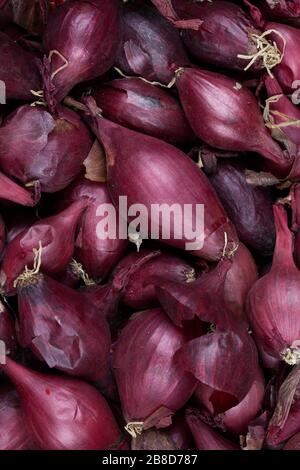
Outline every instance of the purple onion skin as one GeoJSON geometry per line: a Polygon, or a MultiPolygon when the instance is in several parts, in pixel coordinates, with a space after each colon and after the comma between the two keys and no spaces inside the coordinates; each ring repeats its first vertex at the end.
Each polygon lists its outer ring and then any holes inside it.
{"type": "Polygon", "coordinates": [[[16,334],[15,323],[13,318],[11,314],[8,310],[4,303],[0,302],[0,340],[4,341],[6,350],[6,353],[13,357],[15,356],[18,350],[17,336],[16,334]]]}
{"type": "Polygon", "coordinates": [[[93,95],[99,107],[101,108],[103,116],[119,124],[142,133],[148,134],[177,146],[192,144],[195,138],[179,103],[174,97],[163,90],[137,78],[129,78],[116,80],[105,84],[97,89],[93,95]]]}
{"type": "Polygon", "coordinates": [[[39,274],[26,285],[18,285],[18,299],[20,323],[20,342],[23,348],[29,348],[40,359],[47,363],[50,368],[54,367],[70,375],[96,381],[106,377],[111,342],[108,324],[93,304],[89,302],[85,295],[75,291],[44,275],[39,274]]]}
{"type": "Polygon", "coordinates": [[[242,165],[231,160],[223,160],[219,159],[216,172],[208,177],[218,195],[229,217],[235,226],[239,237],[248,247],[263,255],[268,255],[272,253],[275,241],[275,229],[271,195],[268,189],[255,186],[248,184],[246,178],[245,171],[242,165]]]}
{"type": "Polygon", "coordinates": [[[293,24],[296,26],[300,24],[300,19],[299,21],[300,13],[300,5],[299,0],[279,0],[275,2],[272,0],[259,0],[259,6],[263,13],[265,18],[279,21],[285,23],[293,24]]]}
{"type": "MultiPolygon", "coordinates": [[[[149,215],[151,215],[151,204],[166,204],[170,206],[175,203],[180,205],[183,210],[183,204],[191,204],[195,213],[195,204],[204,204],[205,217],[204,236],[204,244],[202,249],[190,251],[191,253],[206,259],[215,260],[221,258],[224,247],[224,233],[226,231],[229,243],[227,246],[230,251],[236,244],[237,240],[234,227],[229,221],[214,191],[205,175],[200,171],[196,164],[177,148],[155,138],[138,133],[115,124],[103,118],[93,118],[88,120],[93,130],[103,144],[107,156],[108,176],[108,186],[113,203],[118,206],[120,196],[127,196],[128,207],[138,202],[146,207],[149,215]]],[[[169,239],[162,239],[163,243],[182,249],[186,249],[187,238],[176,239],[172,226],[169,239]]],[[[182,234],[192,227],[194,221],[190,218],[185,224],[182,234]]],[[[157,230],[161,239],[161,225],[154,224],[157,230]]],[[[152,220],[148,220],[149,228],[152,220]]]]}
{"type": "Polygon", "coordinates": [[[75,236],[77,226],[80,218],[88,203],[84,199],[71,205],[64,211],[55,216],[44,219],[40,219],[31,226],[17,235],[7,247],[5,251],[5,255],[2,264],[0,276],[0,283],[6,294],[12,295],[16,292],[14,282],[17,278],[24,270],[26,265],[32,269],[34,257],[33,249],[39,249],[39,242],[42,246],[41,268],[43,272],[52,275],[58,275],[62,274],[70,261],[74,252],[75,236]]]}
{"type": "Polygon", "coordinates": [[[277,31],[280,35],[273,33],[268,36],[269,40],[276,42],[280,51],[284,51],[283,57],[281,63],[274,68],[274,74],[286,94],[293,93],[297,88],[293,87],[293,83],[299,79],[300,75],[300,67],[297,60],[295,60],[295,54],[297,54],[299,48],[300,32],[298,28],[278,23],[269,22],[265,24],[265,30],[269,30],[272,29],[277,31]],[[284,44],[284,39],[285,41],[285,47],[284,44]]]}
{"type": "Polygon", "coordinates": [[[76,379],[52,374],[50,375],[43,374],[30,370],[8,358],[6,365],[0,365],[3,370],[13,382],[20,396],[23,415],[34,441],[40,450],[106,450],[119,447],[121,436],[118,426],[106,401],[97,390],[87,383],[76,379]]]}
{"type": "Polygon", "coordinates": [[[288,227],[287,216],[283,207],[279,206],[274,206],[274,210],[276,230],[276,243],[271,270],[257,281],[252,287],[248,295],[247,304],[248,317],[258,348],[265,353],[269,364],[274,366],[280,362],[283,358],[282,354],[289,348],[297,347],[297,342],[300,336],[300,326],[299,317],[300,299],[299,295],[300,283],[300,273],[294,264],[293,255],[293,237],[288,227]]]}
{"type": "Polygon", "coordinates": [[[292,438],[288,440],[286,444],[284,445],[283,450],[300,450],[300,433],[296,433],[292,438]]]}
{"type": "MultiPolygon", "coordinates": [[[[129,281],[121,301],[126,305],[137,310],[150,308],[158,304],[155,287],[151,282],[151,278],[155,276],[172,281],[186,281],[192,278],[195,274],[192,265],[179,257],[172,254],[163,253],[159,256],[150,260],[138,270],[132,274],[129,281]]],[[[151,250],[142,250],[140,253],[134,252],[124,257],[115,268],[114,273],[118,273],[120,269],[129,266],[147,254],[151,250]]]]}
{"type": "Polygon", "coordinates": [[[40,181],[42,191],[52,193],[61,190],[71,183],[80,172],[83,162],[87,156],[92,145],[91,137],[87,128],[76,113],[64,107],[58,107],[58,117],[54,117],[42,107],[32,107],[28,105],[24,105],[8,116],[0,129],[0,166],[5,173],[16,178],[24,183],[40,181]]]}
{"type": "MultiPolygon", "coordinates": [[[[56,74],[53,80],[56,89],[55,96],[58,101],[62,100],[75,85],[81,82],[93,79],[104,74],[113,64],[121,42],[121,2],[117,0],[90,0],[84,1],[79,0],[68,2],[58,7],[49,16],[49,20],[44,32],[44,47],[48,54],[55,50],[60,52],[68,62],[68,66],[56,74]]],[[[62,59],[55,54],[52,59],[52,73],[62,66],[62,59]]]]}
{"type": "Polygon", "coordinates": [[[0,53],[1,57],[0,72],[0,80],[4,82],[6,87],[6,99],[32,100],[33,96],[31,90],[37,91],[41,89],[41,82],[36,62],[37,58],[31,53],[25,50],[5,34],[0,31],[0,53]]]}
{"type": "Polygon", "coordinates": [[[212,147],[224,150],[235,151],[248,151],[260,153],[264,158],[265,164],[276,176],[283,177],[287,176],[292,165],[292,158],[285,155],[277,143],[271,138],[265,126],[257,101],[254,96],[245,86],[241,86],[233,79],[221,74],[196,68],[185,68],[178,72],[176,81],[181,103],[192,129],[199,138],[212,147]]]}
{"type": "Polygon", "coordinates": [[[6,212],[4,218],[5,218],[6,234],[6,242],[8,246],[14,238],[18,235],[24,230],[32,225],[36,222],[37,218],[35,210],[20,208],[19,207],[15,209],[6,212]]]}
{"type": "Polygon", "coordinates": [[[5,224],[3,219],[1,215],[0,216],[0,256],[3,251],[5,243],[6,237],[6,233],[5,224]]]}
{"type": "MultiPolygon", "coordinates": [[[[79,231],[75,243],[75,251],[74,255],[75,259],[81,263],[91,278],[96,279],[103,279],[108,275],[127,249],[128,241],[121,238],[101,240],[97,235],[97,225],[101,219],[97,214],[98,207],[102,204],[111,204],[111,199],[108,192],[106,183],[96,183],[80,177],[73,182],[66,190],[59,194],[59,198],[58,202],[59,206],[64,207],[83,198],[88,198],[90,203],[81,220],[79,226],[79,231]]],[[[117,222],[117,234],[120,227],[117,222]]]]}
{"type": "Polygon", "coordinates": [[[21,410],[20,403],[17,393],[14,389],[6,385],[2,385],[0,389],[0,451],[9,450],[26,450],[33,449],[33,447],[30,434],[24,421],[23,415],[21,410]]]}
{"type": "Polygon", "coordinates": [[[1,199],[25,206],[34,206],[35,202],[31,194],[24,188],[18,185],[12,180],[2,173],[0,171],[0,199],[1,199]]]}
{"type": "Polygon", "coordinates": [[[170,416],[184,405],[192,394],[196,385],[195,379],[176,365],[174,358],[175,351],[183,345],[185,340],[183,331],[173,325],[161,309],[155,309],[141,312],[133,316],[123,330],[114,350],[114,369],[124,416],[126,422],[143,421],[145,429],[147,429],[147,419],[152,424],[148,426],[164,427],[170,425],[170,416]],[[157,414],[157,410],[163,410],[163,416],[157,414]],[[154,420],[153,414],[157,415],[154,420]]]}
{"type": "Polygon", "coordinates": [[[4,28],[5,27],[11,23],[13,19],[11,4],[3,0],[3,4],[1,5],[0,24],[0,28],[4,28]]]}
{"type": "Polygon", "coordinates": [[[119,54],[116,60],[116,66],[120,68],[124,73],[131,75],[138,75],[150,81],[158,81],[167,85],[172,79],[175,71],[178,67],[188,65],[190,62],[180,38],[178,31],[164,18],[153,8],[142,5],[136,5],[126,4],[124,8],[123,20],[124,26],[124,33],[122,46],[119,54]]]}
{"type": "Polygon", "coordinates": [[[202,421],[197,411],[198,410],[187,410],[186,415],[186,419],[194,438],[197,450],[238,450],[239,448],[236,444],[230,441],[202,421]]]}
{"type": "MultiPolygon", "coordinates": [[[[245,67],[245,60],[239,59],[238,54],[250,55],[256,52],[255,44],[249,35],[254,34],[260,35],[261,33],[256,27],[248,15],[237,5],[228,1],[218,1],[198,3],[188,0],[173,0],[172,3],[180,18],[199,18],[204,22],[197,31],[187,29],[183,31],[183,40],[188,50],[201,64],[205,63],[209,65],[243,71],[245,67]]],[[[250,70],[257,71],[262,68],[262,64],[258,60],[250,70]]]]}

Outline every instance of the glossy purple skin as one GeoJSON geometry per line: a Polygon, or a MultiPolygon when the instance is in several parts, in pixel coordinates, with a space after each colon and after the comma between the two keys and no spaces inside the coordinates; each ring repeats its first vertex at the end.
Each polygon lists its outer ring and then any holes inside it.
{"type": "MultiPolygon", "coordinates": [[[[57,50],[68,62],[68,66],[55,75],[53,82],[56,88],[55,96],[58,101],[62,100],[75,85],[81,82],[93,79],[104,74],[113,64],[120,45],[121,37],[121,2],[117,0],[77,0],[72,2],[68,2],[56,8],[49,16],[49,20],[45,29],[43,38],[45,50],[49,53],[53,50],[57,50]]],[[[61,58],[56,55],[51,59],[53,73],[64,63],[61,58]]]]}
{"type": "MultiPolygon", "coordinates": [[[[155,138],[127,129],[102,118],[88,118],[91,127],[103,145],[107,156],[108,186],[113,203],[118,207],[119,196],[127,196],[128,207],[135,203],[144,204],[148,211],[149,217],[146,222],[151,226],[151,204],[169,204],[167,205],[179,204],[184,212],[183,204],[191,204],[193,209],[190,217],[186,217],[184,227],[174,227],[183,234],[195,227],[196,204],[204,204],[205,215],[204,232],[204,244],[202,248],[188,251],[197,256],[212,260],[219,259],[222,255],[224,247],[224,232],[226,231],[229,243],[226,248],[231,249],[237,242],[235,230],[229,221],[216,195],[207,178],[197,165],[182,152],[169,144],[155,138]]],[[[161,235],[161,224],[155,222],[155,228],[162,242],[186,250],[187,237],[178,237],[172,226],[169,239],[163,239],[161,235]]]]}
{"type": "Polygon", "coordinates": [[[41,267],[42,271],[53,276],[62,274],[71,260],[74,250],[76,229],[80,218],[87,205],[86,200],[81,200],[71,205],[64,211],[54,216],[39,220],[29,227],[25,229],[15,237],[7,247],[5,253],[1,268],[0,279],[1,287],[4,289],[5,293],[10,295],[16,292],[14,282],[17,278],[24,270],[26,265],[32,269],[34,256],[33,249],[38,249],[40,241],[42,246],[41,267]]]}
{"type": "Polygon", "coordinates": [[[96,381],[105,378],[108,368],[110,346],[111,342],[109,328],[105,318],[100,314],[95,306],[88,300],[86,296],[44,275],[38,275],[27,285],[18,287],[18,300],[20,324],[20,342],[23,348],[30,348],[34,354],[51,368],[56,368],[70,375],[96,381]]]}
{"type": "Polygon", "coordinates": [[[147,83],[137,78],[131,78],[127,79],[120,79],[107,83],[96,89],[93,95],[98,105],[102,111],[103,116],[119,124],[129,128],[152,136],[176,145],[187,145],[193,143],[195,138],[178,101],[170,94],[160,88],[147,83]]]}
{"type": "Polygon", "coordinates": [[[153,8],[145,5],[132,5],[128,2],[124,8],[123,18],[124,28],[123,43],[119,54],[116,60],[116,66],[120,68],[123,72],[129,75],[138,75],[150,81],[158,81],[167,85],[174,76],[174,72],[178,67],[186,65],[190,63],[186,52],[180,38],[179,33],[174,27],[153,8]]]}
{"type": "MultiPolygon", "coordinates": [[[[223,1],[215,0],[211,3],[206,1],[202,3],[191,0],[173,0],[172,3],[179,17],[184,19],[193,18],[200,18],[203,22],[198,31],[188,30],[184,30],[182,35],[185,45],[189,51],[195,58],[201,64],[205,63],[214,66],[243,71],[247,63],[245,60],[238,58],[238,54],[250,55],[256,52],[255,44],[250,35],[253,34],[262,34],[251,19],[242,8],[228,1],[223,1]]],[[[258,61],[249,69],[256,72],[262,68],[262,63],[258,61]]]]}
{"type": "Polygon", "coordinates": [[[186,419],[191,431],[193,435],[197,450],[237,450],[239,449],[238,445],[230,441],[202,421],[197,410],[191,409],[193,410],[187,410],[186,415],[186,419]]]}
{"type": "Polygon", "coordinates": [[[294,342],[298,342],[300,335],[300,321],[299,317],[300,299],[299,293],[300,285],[300,272],[296,267],[293,260],[293,237],[288,227],[287,216],[283,206],[274,206],[274,211],[276,230],[276,243],[271,270],[257,281],[252,287],[249,293],[247,301],[247,309],[250,325],[259,349],[262,349],[265,354],[268,361],[275,360],[279,363],[282,358],[281,354],[288,348],[293,347],[294,342]]]}
{"type": "Polygon", "coordinates": [[[36,64],[37,58],[31,53],[25,50],[5,34],[0,31],[0,53],[1,57],[0,72],[0,79],[6,84],[6,99],[32,100],[33,96],[31,90],[37,91],[41,89],[41,81],[37,65],[36,64]]]}
{"type": "MultiPolygon", "coordinates": [[[[80,222],[79,229],[75,244],[75,252],[74,256],[76,260],[83,264],[84,268],[92,279],[100,279],[104,278],[108,275],[124,253],[128,245],[127,239],[100,239],[97,235],[97,226],[101,218],[97,213],[98,207],[102,204],[111,204],[111,199],[108,192],[106,183],[98,183],[90,181],[84,178],[79,178],[63,192],[59,196],[58,204],[64,207],[72,202],[80,200],[85,197],[89,199],[90,203],[80,222]]],[[[117,234],[119,225],[117,223],[117,234]]]]}
{"type": "MultiPolygon", "coordinates": [[[[153,307],[159,304],[155,290],[155,286],[151,283],[151,279],[155,276],[172,281],[186,281],[195,275],[192,265],[179,257],[168,253],[162,253],[161,255],[149,261],[134,273],[131,276],[121,301],[126,305],[137,310],[153,307]]],[[[116,273],[125,266],[129,266],[145,255],[150,250],[141,250],[139,253],[133,252],[124,257],[118,264],[113,272],[116,273]]]]}
{"type": "Polygon", "coordinates": [[[15,356],[18,350],[17,336],[16,334],[15,321],[11,313],[7,308],[4,303],[0,302],[0,340],[4,341],[6,349],[7,354],[11,357],[15,356]]]}
{"type": "Polygon", "coordinates": [[[235,226],[240,239],[244,243],[250,248],[263,255],[271,254],[274,247],[275,239],[275,229],[271,195],[268,189],[248,184],[243,166],[233,160],[219,159],[216,171],[214,174],[209,175],[209,179],[217,193],[229,217],[235,226]]]}
{"type": "Polygon", "coordinates": [[[43,374],[30,370],[7,358],[7,364],[0,366],[13,382],[20,396],[22,412],[34,440],[40,450],[106,450],[120,447],[121,434],[114,417],[106,401],[94,387],[83,381],[61,375],[43,374]]]}
{"type": "Polygon", "coordinates": [[[33,449],[30,433],[26,426],[22,412],[18,395],[15,389],[7,385],[1,385],[0,392],[0,450],[24,450],[33,449]]]}
{"type": "Polygon", "coordinates": [[[113,364],[124,416],[126,422],[151,420],[151,426],[164,427],[170,425],[169,417],[183,406],[193,393],[196,383],[191,374],[185,372],[176,365],[174,357],[176,351],[184,344],[185,340],[183,332],[173,325],[161,309],[154,309],[141,312],[132,317],[123,330],[115,347],[113,364]],[[152,415],[160,409],[164,409],[163,420],[159,414],[153,419],[152,415]]]}
{"type": "Polygon", "coordinates": [[[277,176],[287,176],[292,165],[293,159],[285,155],[277,143],[272,139],[265,126],[258,103],[254,96],[245,86],[241,86],[237,81],[224,75],[195,68],[186,68],[178,72],[176,83],[182,105],[189,122],[196,135],[207,144],[215,148],[232,151],[248,151],[260,153],[264,157],[267,168],[277,176]]]}
{"type": "Polygon", "coordinates": [[[6,118],[0,129],[0,167],[7,174],[16,178],[24,183],[40,181],[42,191],[52,193],[61,190],[71,183],[80,172],[82,165],[90,150],[92,143],[89,131],[78,115],[69,109],[62,107],[58,108],[58,117],[54,118],[44,107],[33,107],[25,105],[16,110],[6,118]]]}

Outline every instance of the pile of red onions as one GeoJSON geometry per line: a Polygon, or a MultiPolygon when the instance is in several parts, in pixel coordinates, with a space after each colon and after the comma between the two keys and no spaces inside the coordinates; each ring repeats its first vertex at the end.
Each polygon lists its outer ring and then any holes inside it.
{"type": "Polygon", "coordinates": [[[106,451],[135,450],[177,452],[211,450],[300,450],[300,439],[300,69],[300,1],[176,0],[0,0],[0,450],[83,450],[106,451]]]}

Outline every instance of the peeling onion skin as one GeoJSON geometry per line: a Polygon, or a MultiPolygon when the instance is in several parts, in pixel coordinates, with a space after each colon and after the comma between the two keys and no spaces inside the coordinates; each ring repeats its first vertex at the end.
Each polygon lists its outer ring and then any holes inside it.
{"type": "MultiPolygon", "coordinates": [[[[203,204],[205,212],[204,243],[203,248],[196,250],[190,250],[189,253],[210,260],[219,260],[223,255],[225,240],[225,231],[227,235],[227,243],[225,249],[225,255],[232,252],[238,243],[236,233],[207,178],[194,162],[178,149],[158,139],[124,128],[101,117],[86,117],[87,121],[103,145],[107,156],[108,188],[113,202],[118,208],[119,196],[127,196],[128,207],[137,202],[146,206],[149,215],[147,223],[151,226],[151,204],[181,204],[192,204],[194,214],[185,221],[185,231],[192,228],[195,223],[195,204],[203,204]],[[180,186],[181,192],[177,193],[180,186]]],[[[185,250],[187,240],[184,236],[179,240],[172,229],[168,241],[161,237],[161,223],[155,223],[154,229],[157,229],[161,242],[185,250]]]]}
{"type": "Polygon", "coordinates": [[[5,119],[0,129],[0,167],[8,175],[14,177],[25,184],[39,181],[42,191],[52,193],[63,189],[79,175],[83,162],[88,155],[92,144],[91,136],[88,129],[76,113],[65,107],[58,107],[58,116],[53,116],[44,108],[40,106],[33,107],[28,104],[18,108],[5,119]]]}
{"type": "Polygon", "coordinates": [[[124,23],[124,33],[122,46],[116,60],[116,66],[129,75],[136,75],[141,76],[149,81],[157,81],[167,85],[173,78],[174,74],[174,70],[181,66],[188,65],[190,62],[178,32],[175,28],[152,7],[144,5],[132,5],[128,2],[124,7],[123,21],[124,23]]]}
{"type": "MultiPolygon", "coordinates": [[[[247,309],[250,325],[253,330],[254,336],[259,349],[278,362],[283,359],[283,354],[288,353],[289,348],[295,348],[294,354],[298,349],[297,342],[300,336],[300,324],[299,317],[300,299],[299,295],[300,283],[300,273],[296,267],[293,260],[293,238],[287,224],[287,216],[283,206],[275,205],[274,211],[276,230],[276,243],[271,270],[254,284],[249,293],[247,303],[247,309]]],[[[292,358],[284,359],[291,364],[292,358]]]]}
{"type": "Polygon", "coordinates": [[[173,325],[161,309],[153,309],[135,314],[129,321],[123,330],[115,347],[113,365],[121,401],[124,416],[126,423],[137,421],[152,423],[143,427],[164,427],[170,424],[170,417],[185,404],[192,394],[196,385],[196,380],[190,375],[177,366],[174,357],[175,352],[184,342],[184,335],[182,331],[173,325]],[[158,410],[163,410],[163,415],[155,416],[158,410]]]}
{"type": "Polygon", "coordinates": [[[240,84],[235,80],[219,73],[212,72],[197,68],[182,68],[177,73],[176,85],[179,93],[180,100],[188,120],[195,134],[208,145],[222,150],[237,151],[246,151],[257,152],[264,158],[264,162],[267,167],[276,177],[287,177],[293,162],[292,158],[284,153],[276,142],[272,139],[265,126],[257,101],[252,93],[244,86],[240,84]]]}
{"type": "Polygon", "coordinates": [[[98,391],[87,383],[76,379],[66,377],[62,375],[42,374],[29,369],[8,358],[6,365],[0,365],[1,368],[14,384],[20,396],[22,412],[34,441],[40,450],[107,450],[119,447],[121,442],[121,434],[117,424],[107,403],[98,391]]]}
{"type": "MultiPolygon", "coordinates": [[[[48,54],[55,49],[68,61],[68,66],[56,74],[53,80],[55,87],[55,98],[60,102],[76,84],[101,76],[110,69],[113,64],[120,45],[122,29],[121,24],[121,2],[117,0],[78,0],[68,2],[58,7],[51,13],[43,35],[44,48],[48,54]]],[[[52,59],[52,74],[64,63],[60,57],[56,55],[52,59]]]]}
{"type": "Polygon", "coordinates": [[[130,78],[126,79],[120,79],[109,82],[96,89],[93,95],[97,104],[102,111],[103,116],[119,124],[134,130],[153,136],[177,146],[186,146],[190,145],[194,142],[195,137],[188,123],[178,100],[170,94],[158,87],[156,87],[137,78],[130,78]]]}

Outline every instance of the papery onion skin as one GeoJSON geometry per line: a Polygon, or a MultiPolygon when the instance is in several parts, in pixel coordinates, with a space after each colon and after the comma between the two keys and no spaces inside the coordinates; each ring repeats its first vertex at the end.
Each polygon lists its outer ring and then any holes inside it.
{"type": "MultiPolygon", "coordinates": [[[[121,301],[126,305],[137,310],[150,308],[158,304],[157,296],[155,290],[155,286],[151,283],[151,279],[155,276],[172,281],[191,281],[195,276],[195,272],[191,264],[177,256],[166,252],[155,258],[151,259],[138,270],[131,275],[124,294],[121,301]]],[[[115,268],[114,273],[118,273],[120,269],[130,265],[152,251],[146,249],[139,252],[133,252],[124,257],[115,268]]]]}
{"type": "Polygon", "coordinates": [[[31,194],[24,188],[18,185],[12,180],[2,173],[0,171],[0,199],[2,199],[13,202],[25,206],[34,206],[35,202],[31,194]]]}
{"type": "Polygon", "coordinates": [[[291,194],[291,201],[293,217],[293,231],[295,232],[294,249],[294,256],[296,264],[299,269],[300,265],[300,185],[296,184],[292,186],[290,196],[291,194]]]}
{"type": "MultiPolygon", "coordinates": [[[[43,35],[44,48],[49,55],[53,50],[58,51],[66,60],[68,65],[56,74],[52,80],[55,86],[55,96],[58,101],[64,98],[73,87],[78,83],[89,80],[102,75],[112,66],[121,41],[121,2],[117,0],[78,0],[71,2],[67,2],[57,8],[51,13],[43,35]]],[[[54,55],[51,61],[53,74],[65,63],[58,55],[54,55]]]]}
{"type": "Polygon", "coordinates": [[[1,365],[2,369],[13,382],[20,396],[23,415],[30,431],[39,449],[44,450],[106,450],[119,447],[121,436],[118,426],[106,401],[96,389],[83,381],[58,375],[43,374],[30,370],[8,358],[6,365],[1,365]]]}
{"type": "Polygon", "coordinates": [[[282,54],[282,60],[273,70],[274,75],[277,79],[286,94],[292,93],[298,88],[297,84],[300,76],[300,67],[297,60],[295,60],[295,51],[298,50],[300,38],[300,32],[298,28],[278,23],[269,22],[265,24],[265,30],[275,30],[278,34],[273,33],[269,35],[269,39],[276,42],[277,45],[282,54]]]}
{"type": "Polygon", "coordinates": [[[123,18],[124,26],[124,33],[122,46],[116,60],[116,66],[122,70],[125,74],[141,76],[149,81],[157,81],[167,85],[171,81],[174,75],[174,70],[181,66],[188,65],[190,62],[177,30],[153,8],[142,5],[132,5],[127,3],[124,8],[123,18]]]}
{"type": "Polygon", "coordinates": [[[265,163],[275,176],[287,176],[292,165],[292,158],[284,154],[280,147],[271,137],[265,127],[258,104],[254,96],[245,86],[240,84],[235,80],[224,75],[196,68],[183,68],[178,71],[176,82],[181,102],[191,127],[197,136],[210,146],[224,150],[237,151],[250,151],[260,153],[264,158],[265,163]]]}
{"type": "Polygon", "coordinates": [[[120,79],[109,82],[96,89],[93,95],[99,108],[102,110],[103,116],[119,124],[129,128],[158,138],[175,145],[187,145],[193,142],[195,138],[178,101],[171,95],[160,88],[156,87],[137,78],[130,78],[126,79],[120,79]]]}
{"type": "Polygon", "coordinates": [[[107,156],[108,176],[108,186],[113,203],[118,207],[119,196],[127,196],[128,207],[137,202],[147,207],[148,219],[144,217],[146,224],[151,225],[151,207],[164,204],[171,206],[176,203],[184,211],[183,204],[191,204],[193,215],[183,224],[175,228],[183,233],[174,233],[174,227],[170,231],[170,237],[161,237],[161,223],[152,219],[152,224],[162,242],[185,250],[187,239],[183,235],[195,225],[196,204],[204,204],[205,216],[203,249],[189,251],[192,254],[212,260],[218,259],[223,255],[226,231],[228,244],[225,248],[225,255],[235,247],[237,242],[235,230],[229,221],[215,193],[205,175],[200,171],[196,164],[178,149],[158,139],[138,133],[120,126],[103,118],[88,118],[93,130],[103,144],[107,156]],[[177,193],[180,186],[181,192],[177,193]]]}
{"type": "Polygon", "coordinates": [[[192,409],[186,411],[186,419],[194,438],[197,450],[237,450],[239,449],[238,445],[230,441],[202,421],[196,409],[192,409]]]}
{"type": "Polygon", "coordinates": [[[300,5],[299,0],[278,0],[274,2],[274,0],[260,0],[259,5],[262,10],[265,17],[269,19],[276,20],[281,22],[293,24],[298,25],[300,24],[299,20],[300,14],[300,5]]]}
{"type": "Polygon", "coordinates": [[[40,359],[47,363],[50,368],[54,367],[70,375],[96,381],[106,379],[107,374],[111,341],[108,325],[105,319],[92,303],[82,294],[71,289],[43,274],[38,274],[24,285],[18,284],[18,298],[20,325],[20,342],[23,348],[29,348],[40,359]]]}
{"type": "Polygon", "coordinates": [[[0,73],[0,79],[5,85],[5,93],[6,99],[31,100],[33,97],[31,90],[35,90],[37,91],[41,88],[39,72],[36,64],[37,58],[31,53],[24,49],[2,32],[0,32],[0,52],[1,56],[0,73]]]}
{"type": "Polygon", "coordinates": [[[17,336],[15,326],[15,322],[12,315],[7,308],[4,303],[0,301],[0,340],[4,342],[5,346],[5,352],[12,357],[14,357],[18,350],[17,336]]]}
{"type": "MultiPolygon", "coordinates": [[[[238,57],[239,54],[247,55],[251,55],[257,52],[254,41],[251,38],[251,34],[262,34],[249,17],[238,5],[228,1],[198,2],[178,0],[173,0],[172,3],[175,10],[181,18],[198,18],[204,21],[198,31],[188,30],[184,30],[182,35],[185,44],[190,53],[198,60],[200,64],[204,63],[215,66],[237,70],[244,70],[246,62],[238,57]]],[[[254,64],[250,70],[255,71],[262,69],[262,62],[258,60],[254,64]]]]}
{"type": "Polygon", "coordinates": [[[300,433],[298,433],[293,436],[293,437],[289,439],[285,445],[284,444],[283,450],[300,450],[300,433]]]}
{"type": "MultiPolygon", "coordinates": [[[[261,349],[278,362],[289,349],[295,347],[297,350],[297,342],[300,336],[299,308],[300,300],[299,294],[300,284],[300,273],[294,263],[292,255],[293,245],[293,238],[287,224],[287,216],[283,207],[279,205],[274,206],[274,211],[276,230],[276,243],[271,270],[254,284],[249,293],[247,303],[247,308],[250,325],[253,330],[255,339],[259,349],[261,349]]],[[[291,363],[291,359],[284,359],[291,363]]]]}
{"type": "Polygon", "coordinates": [[[182,331],[174,326],[160,308],[136,313],[125,326],[115,347],[114,356],[114,369],[122,406],[124,417],[127,423],[139,421],[144,423],[144,428],[151,427],[164,427],[170,425],[170,417],[187,402],[194,390],[196,382],[190,374],[185,372],[177,366],[174,360],[174,355],[177,349],[184,344],[184,335],[182,331]],[[158,415],[153,418],[158,410],[163,410],[163,416],[158,415]],[[151,424],[147,425],[147,418],[151,424]]]}
{"type": "Polygon", "coordinates": [[[210,181],[215,189],[228,215],[234,224],[236,228],[239,238],[250,248],[263,255],[267,255],[272,253],[275,241],[275,229],[271,194],[269,189],[253,186],[248,183],[246,178],[245,169],[241,164],[230,159],[219,159],[216,172],[208,176],[210,181]]]}
{"type": "Polygon", "coordinates": [[[20,405],[20,402],[16,391],[11,387],[7,385],[1,385],[0,390],[0,450],[24,450],[33,449],[33,445],[29,431],[24,420],[20,405]]]}
{"type": "Polygon", "coordinates": [[[15,291],[14,283],[19,275],[24,271],[26,265],[32,269],[34,257],[33,249],[39,249],[40,243],[42,248],[41,261],[41,268],[43,272],[53,275],[61,275],[73,256],[76,230],[80,218],[88,204],[88,200],[82,200],[74,203],[62,212],[54,216],[39,220],[15,237],[6,249],[1,269],[0,278],[0,283],[6,294],[13,294],[15,291]]]}
{"type": "Polygon", "coordinates": [[[100,238],[97,234],[97,228],[98,224],[101,220],[98,210],[101,205],[112,204],[106,183],[93,182],[81,177],[73,182],[68,188],[58,195],[58,207],[62,207],[84,198],[88,198],[90,203],[80,222],[75,244],[74,258],[79,261],[92,279],[97,280],[105,278],[116,264],[125,252],[128,245],[127,239],[118,238],[119,228],[119,221],[116,222],[116,238],[111,237],[106,239],[100,238]]]}
{"type": "Polygon", "coordinates": [[[64,107],[59,107],[57,116],[53,116],[44,108],[40,106],[32,107],[28,104],[18,108],[6,118],[0,129],[0,167],[7,174],[16,178],[24,183],[40,182],[42,191],[53,193],[64,188],[80,173],[83,162],[87,156],[92,145],[91,137],[87,128],[76,113],[64,107]]]}

